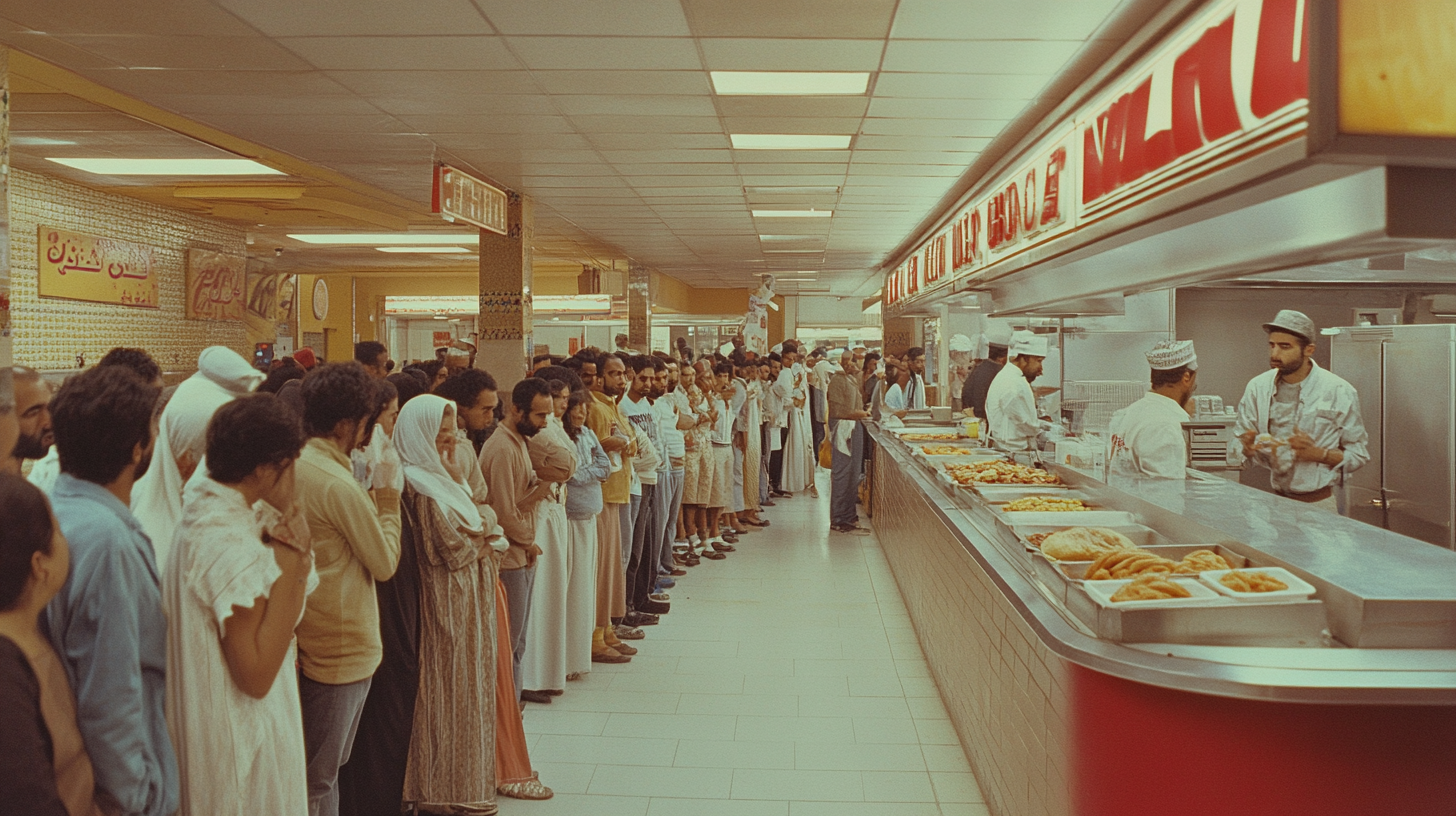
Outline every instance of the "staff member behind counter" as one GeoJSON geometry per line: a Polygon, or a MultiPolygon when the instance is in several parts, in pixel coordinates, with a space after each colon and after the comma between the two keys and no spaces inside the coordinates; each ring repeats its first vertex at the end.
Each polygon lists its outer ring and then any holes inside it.
{"type": "Polygon", "coordinates": [[[1006,364],[1009,347],[1009,331],[994,329],[984,335],[987,346],[986,356],[971,371],[964,384],[961,396],[963,410],[967,410],[978,419],[987,420],[986,411],[987,395],[992,382],[1006,364]]]}
{"type": "Polygon", "coordinates": [[[1012,334],[1009,350],[1010,360],[997,374],[990,385],[985,402],[990,435],[994,446],[1004,451],[1026,451],[1035,449],[1040,425],[1031,384],[1042,372],[1044,359],[1048,354],[1048,339],[1028,331],[1018,331],[1012,334]]]}
{"type": "Polygon", "coordinates": [[[1244,459],[1251,458],[1271,469],[1272,488],[1280,495],[1337,512],[1333,485],[1368,462],[1367,435],[1362,421],[1356,389],[1340,377],[1319,367],[1314,361],[1316,329],[1312,320],[1302,313],[1285,309],[1263,327],[1268,335],[1271,369],[1250,381],[1240,403],[1234,430],[1244,459]]]}
{"type": "Polygon", "coordinates": [[[1187,442],[1182,425],[1189,417],[1186,407],[1196,388],[1197,357],[1192,341],[1164,341],[1145,353],[1151,368],[1151,391],[1140,400],[1114,414],[1110,422],[1111,452],[1109,459],[1112,472],[1119,475],[1172,479],[1185,479],[1188,459],[1187,442]]]}

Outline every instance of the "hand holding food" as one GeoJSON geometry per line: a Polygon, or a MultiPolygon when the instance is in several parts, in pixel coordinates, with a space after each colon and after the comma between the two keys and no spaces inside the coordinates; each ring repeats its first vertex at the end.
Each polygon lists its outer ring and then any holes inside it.
{"type": "Polygon", "coordinates": [[[1002,508],[1003,512],[1064,512],[1087,511],[1091,510],[1083,500],[1074,498],[1061,498],[1041,496],[1034,496],[1015,500],[1008,503],[1002,508]]]}
{"type": "Polygon", "coordinates": [[[1234,570],[1224,575],[1219,578],[1220,583],[1236,592],[1265,592],[1282,591],[1290,588],[1287,584],[1265,573],[1234,570]]]}
{"type": "Polygon", "coordinates": [[[1109,598],[1113,602],[1157,600],[1192,597],[1190,591],[1164,575],[1155,573],[1141,576],[1121,588],[1109,598]]]}

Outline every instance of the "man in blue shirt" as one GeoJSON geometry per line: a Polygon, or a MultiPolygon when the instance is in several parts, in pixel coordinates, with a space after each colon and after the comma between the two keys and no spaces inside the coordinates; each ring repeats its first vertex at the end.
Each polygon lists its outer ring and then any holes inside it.
{"type": "Polygon", "coordinates": [[[47,607],[41,624],[61,659],[77,697],[77,721],[94,768],[97,797],[106,811],[139,816],[169,816],[179,805],[179,775],[165,719],[166,624],[153,545],[129,509],[132,486],[150,464],[156,428],[154,409],[161,390],[123,366],[98,367],[75,376],[63,384],[51,403],[52,421],[61,472],[51,492],[52,505],[71,550],[71,572],[62,589],[47,607]]]}

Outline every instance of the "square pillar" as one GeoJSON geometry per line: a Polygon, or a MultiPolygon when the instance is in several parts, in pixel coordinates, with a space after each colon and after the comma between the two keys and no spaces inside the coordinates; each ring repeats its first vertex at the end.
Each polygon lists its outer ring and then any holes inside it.
{"type": "Polygon", "coordinates": [[[528,372],[533,351],[532,266],[533,202],[517,193],[509,193],[507,213],[508,233],[504,235],[482,229],[480,233],[479,256],[479,307],[476,367],[490,372],[505,394],[528,372]]]}
{"type": "Polygon", "coordinates": [[[648,353],[651,349],[651,270],[633,261],[629,266],[627,286],[628,326],[629,347],[641,353],[648,353]]]}
{"type": "Polygon", "coordinates": [[[12,351],[12,321],[10,309],[10,244],[8,212],[9,151],[9,49],[0,44],[0,408],[13,405],[13,394],[11,381],[12,351]]]}

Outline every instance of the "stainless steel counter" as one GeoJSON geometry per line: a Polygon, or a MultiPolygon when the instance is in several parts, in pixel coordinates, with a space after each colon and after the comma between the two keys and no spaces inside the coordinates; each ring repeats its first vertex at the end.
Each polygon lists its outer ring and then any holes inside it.
{"type": "MultiPolygon", "coordinates": [[[[1305,507],[1298,503],[1220,479],[1175,481],[1118,480],[1106,484],[1074,471],[1059,469],[1066,479],[1095,497],[1112,498],[1176,541],[1182,529],[1189,543],[1220,543],[1234,551],[1293,569],[1315,583],[1328,608],[1330,629],[1339,642],[1328,648],[1124,644],[1096,638],[1005,546],[1006,528],[978,510],[962,491],[934,477],[898,439],[871,425],[870,433],[877,445],[876,468],[895,468],[895,478],[913,483],[935,514],[1049,651],[1076,665],[1138,683],[1242,699],[1370,705],[1456,705],[1456,553],[1305,507]],[[1399,646],[1411,643],[1439,644],[1441,648],[1371,648],[1372,644],[1399,646]]],[[[895,513],[896,508],[876,501],[877,513],[895,513]]]]}

